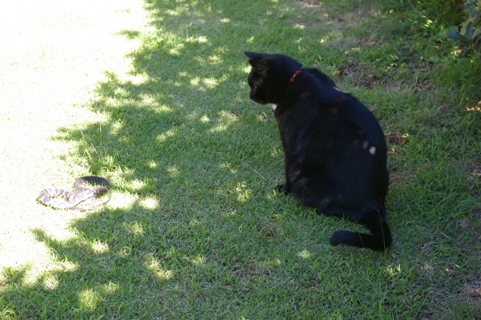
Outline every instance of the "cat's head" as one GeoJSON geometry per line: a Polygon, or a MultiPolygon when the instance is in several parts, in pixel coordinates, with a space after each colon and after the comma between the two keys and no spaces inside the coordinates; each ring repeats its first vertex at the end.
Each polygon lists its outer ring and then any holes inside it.
{"type": "Polygon", "coordinates": [[[266,54],[251,52],[245,52],[245,55],[249,58],[249,62],[252,68],[248,78],[248,82],[250,89],[250,98],[254,101],[261,104],[273,103],[278,104],[283,96],[293,74],[303,66],[300,63],[288,56],[281,54],[266,54]]]}

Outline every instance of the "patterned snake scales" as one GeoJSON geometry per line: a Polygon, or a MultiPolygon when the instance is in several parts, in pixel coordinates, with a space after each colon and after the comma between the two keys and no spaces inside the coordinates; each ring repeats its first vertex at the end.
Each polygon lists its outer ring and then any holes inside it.
{"type": "Polygon", "coordinates": [[[57,188],[49,188],[42,190],[37,198],[38,201],[48,206],[58,209],[71,209],[88,210],[102,205],[106,203],[110,200],[110,196],[102,198],[100,197],[109,191],[110,185],[106,179],[96,176],[87,176],[76,179],[73,185],[74,192],[70,192],[66,190],[57,188]],[[96,186],[91,187],[85,184],[94,185],[96,186]]]}

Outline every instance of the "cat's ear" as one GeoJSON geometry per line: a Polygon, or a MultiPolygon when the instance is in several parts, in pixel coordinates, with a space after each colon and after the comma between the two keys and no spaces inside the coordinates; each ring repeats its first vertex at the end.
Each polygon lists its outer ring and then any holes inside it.
{"type": "Polygon", "coordinates": [[[267,61],[263,59],[262,59],[265,55],[260,53],[250,52],[245,52],[245,55],[249,58],[249,62],[253,69],[259,72],[267,72],[268,70],[267,61]]]}
{"type": "Polygon", "coordinates": [[[260,60],[264,55],[264,54],[253,52],[244,52],[247,57],[252,60],[260,60]]]}

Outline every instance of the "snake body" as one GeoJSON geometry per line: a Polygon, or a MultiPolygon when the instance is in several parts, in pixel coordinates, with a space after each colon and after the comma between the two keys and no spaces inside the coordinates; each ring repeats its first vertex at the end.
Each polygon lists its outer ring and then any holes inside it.
{"type": "Polygon", "coordinates": [[[37,198],[38,201],[48,206],[58,209],[74,209],[87,210],[104,204],[110,200],[110,196],[103,199],[99,198],[110,189],[110,184],[106,179],[96,176],[86,176],[75,180],[73,185],[74,191],[70,192],[66,190],[57,188],[49,188],[42,190],[37,198]],[[97,185],[93,187],[86,186],[86,184],[97,185]]]}

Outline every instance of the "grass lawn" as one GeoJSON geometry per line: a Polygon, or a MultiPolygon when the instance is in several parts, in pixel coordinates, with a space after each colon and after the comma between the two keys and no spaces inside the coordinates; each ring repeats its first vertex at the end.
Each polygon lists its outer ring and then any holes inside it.
{"type": "Polygon", "coordinates": [[[239,1],[229,0],[126,0],[86,1],[76,4],[58,0],[46,0],[38,4],[9,0],[0,13],[0,161],[3,169],[0,173],[0,319],[117,319],[481,319],[481,69],[479,57],[466,55],[440,35],[443,28],[462,21],[461,13],[443,14],[443,4],[433,8],[415,1],[348,0],[334,1],[304,0],[239,1]],[[243,51],[289,54],[309,67],[317,67],[334,79],[342,91],[351,92],[372,109],[389,139],[388,168],[392,177],[386,206],[395,243],[385,252],[330,246],[327,241],[335,230],[363,228],[347,221],[319,216],[312,209],[300,207],[292,198],[275,193],[274,186],[283,182],[283,155],[271,107],[258,105],[248,99],[247,75],[250,67],[243,51]],[[50,186],[68,188],[77,177],[93,174],[108,178],[112,185],[112,199],[106,206],[90,212],[53,210],[34,201],[40,190],[50,186]]]}

